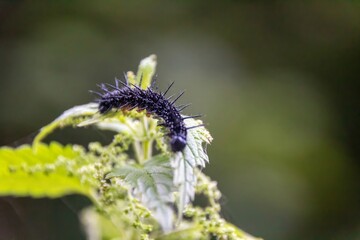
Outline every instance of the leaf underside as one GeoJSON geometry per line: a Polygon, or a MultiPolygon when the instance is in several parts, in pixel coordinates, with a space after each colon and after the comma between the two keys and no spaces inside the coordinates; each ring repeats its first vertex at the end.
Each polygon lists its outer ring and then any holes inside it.
{"type": "MultiPolygon", "coordinates": [[[[205,128],[202,127],[189,130],[187,137],[187,145],[183,151],[179,153],[173,155],[171,159],[171,163],[174,170],[174,184],[178,189],[179,195],[177,203],[178,211],[178,221],[181,220],[183,211],[186,206],[194,199],[195,195],[195,188],[197,181],[194,171],[195,168],[198,167],[204,168],[206,163],[210,162],[203,146],[203,143],[208,144],[212,141],[211,137],[205,128]]],[[[200,121],[192,119],[189,119],[185,122],[187,126],[191,126],[198,125],[200,121]]]]}

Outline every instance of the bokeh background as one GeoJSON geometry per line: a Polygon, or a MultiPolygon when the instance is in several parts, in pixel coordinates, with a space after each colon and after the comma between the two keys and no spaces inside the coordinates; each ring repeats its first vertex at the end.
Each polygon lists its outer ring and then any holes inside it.
{"type": "MultiPolygon", "coordinates": [[[[213,144],[208,147],[211,163],[204,171],[218,182],[223,194],[223,215],[239,227],[266,240],[329,239],[360,239],[360,110],[359,106],[360,74],[360,4],[355,1],[262,1],[112,1],[0,1],[0,145],[16,144],[72,106],[86,103],[94,99],[87,90],[96,88],[95,83],[112,82],[115,76],[121,77],[124,71],[136,70],[140,59],[154,53],[158,56],[158,86],[163,90],[172,80],[176,82],[173,92],[187,91],[182,103],[192,102],[192,107],[187,109],[188,114],[202,113],[207,115],[203,118],[214,138],[213,144]]],[[[0,239],[31,239],[82,239],[74,210],[62,201],[0,198],[0,239]],[[15,233],[23,229],[23,236],[15,233]]],[[[74,133],[71,138],[74,142],[85,140],[74,133]]]]}

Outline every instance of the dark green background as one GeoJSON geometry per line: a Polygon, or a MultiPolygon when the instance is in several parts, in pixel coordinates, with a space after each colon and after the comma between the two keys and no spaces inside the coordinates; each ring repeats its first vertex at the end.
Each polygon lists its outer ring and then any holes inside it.
{"type": "MultiPolygon", "coordinates": [[[[187,91],[181,103],[193,103],[192,107],[187,109],[187,114],[205,113],[204,120],[214,138],[213,144],[207,148],[211,162],[205,171],[216,181],[224,194],[223,213],[225,217],[246,231],[269,240],[326,239],[360,239],[360,189],[359,185],[360,153],[359,97],[360,83],[360,4],[356,1],[272,1],[44,1],[0,1],[0,145],[12,143],[27,136],[52,120],[68,108],[91,101],[93,97],[88,92],[96,83],[111,82],[115,76],[120,77],[125,70],[136,70],[140,59],[154,53],[158,56],[158,85],[163,90],[172,80],[176,82],[173,92],[187,91]]],[[[17,239],[30,239],[23,236],[37,236],[36,232],[44,231],[43,239],[77,239],[76,227],[59,229],[66,215],[77,226],[72,210],[61,201],[37,200],[25,200],[21,206],[30,213],[36,205],[37,226],[18,228],[26,230],[17,239]]],[[[14,236],[15,226],[31,226],[31,214],[23,218],[17,204],[7,204],[17,200],[5,198],[0,201],[0,230],[1,236],[14,236]]],[[[71,132],[64,135],[72,142],[84,142],[85,133],[71,132]]]]}

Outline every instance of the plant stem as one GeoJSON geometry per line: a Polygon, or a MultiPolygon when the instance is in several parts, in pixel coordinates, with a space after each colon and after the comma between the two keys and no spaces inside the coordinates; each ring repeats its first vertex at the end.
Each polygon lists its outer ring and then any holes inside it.
{"type": "Polygon", "coordinates": [[[151,158],[152,154],[152,141],[149,136],[149,124],[148,120],[146,116],[145,115],[142,119],[143,126],[144,130],[144,135],[145,139],[143,143],[143,159],[145,160],[151,158]]]}
{"type": "Polygon", "coordinates": [[[144,158],[141,147],[140,142],[135,140],[133,144],[136,157],[136,158],[140,164],[144,161],[144,158]]]}

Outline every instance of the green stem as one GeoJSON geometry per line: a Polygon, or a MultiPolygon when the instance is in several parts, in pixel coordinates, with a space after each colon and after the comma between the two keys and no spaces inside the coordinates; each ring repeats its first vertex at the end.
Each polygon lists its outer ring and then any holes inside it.
{"type": "Polygon", "coordinates": [[[148,159],[151,158],[152,153],[151,148],[152,150],[152,141],[150,140],[146,140],[143,145],[144,151],[144,159],[148,159]]]}
{"type": "MultiPolygon", "coordinates": [[[[137,139],[137,137],[135,137],[133,144],[135,155],[137,160],[139,164],[143,163],[143,162],[146,158],[144,156],[144,152],[141,146],[141,144],[137,139]]],[[[136,136],[138,135],[138,131],[131,126],[132,125],[127,122],[125,122],[125,123],[131,131],[134,136],[136,136]]]]}
{"type": "Polygon", "coordinates": [[[136,158],[140,164],[142,164],[144,160],[144,157],[142,151],[141,146],[139,141],[135,140],[133,144],[136,158]]]}
{"type": "Polygon", "coordinates": [[[145,115],[142,119],[144,134],[144,136],[145,140],[143,142],[143,159],[145,160],[151,158],[152,154],[152,145],[153,141],[150,139],[149,134],[149,124],[148,120],[146,116],[145,115]]]}

